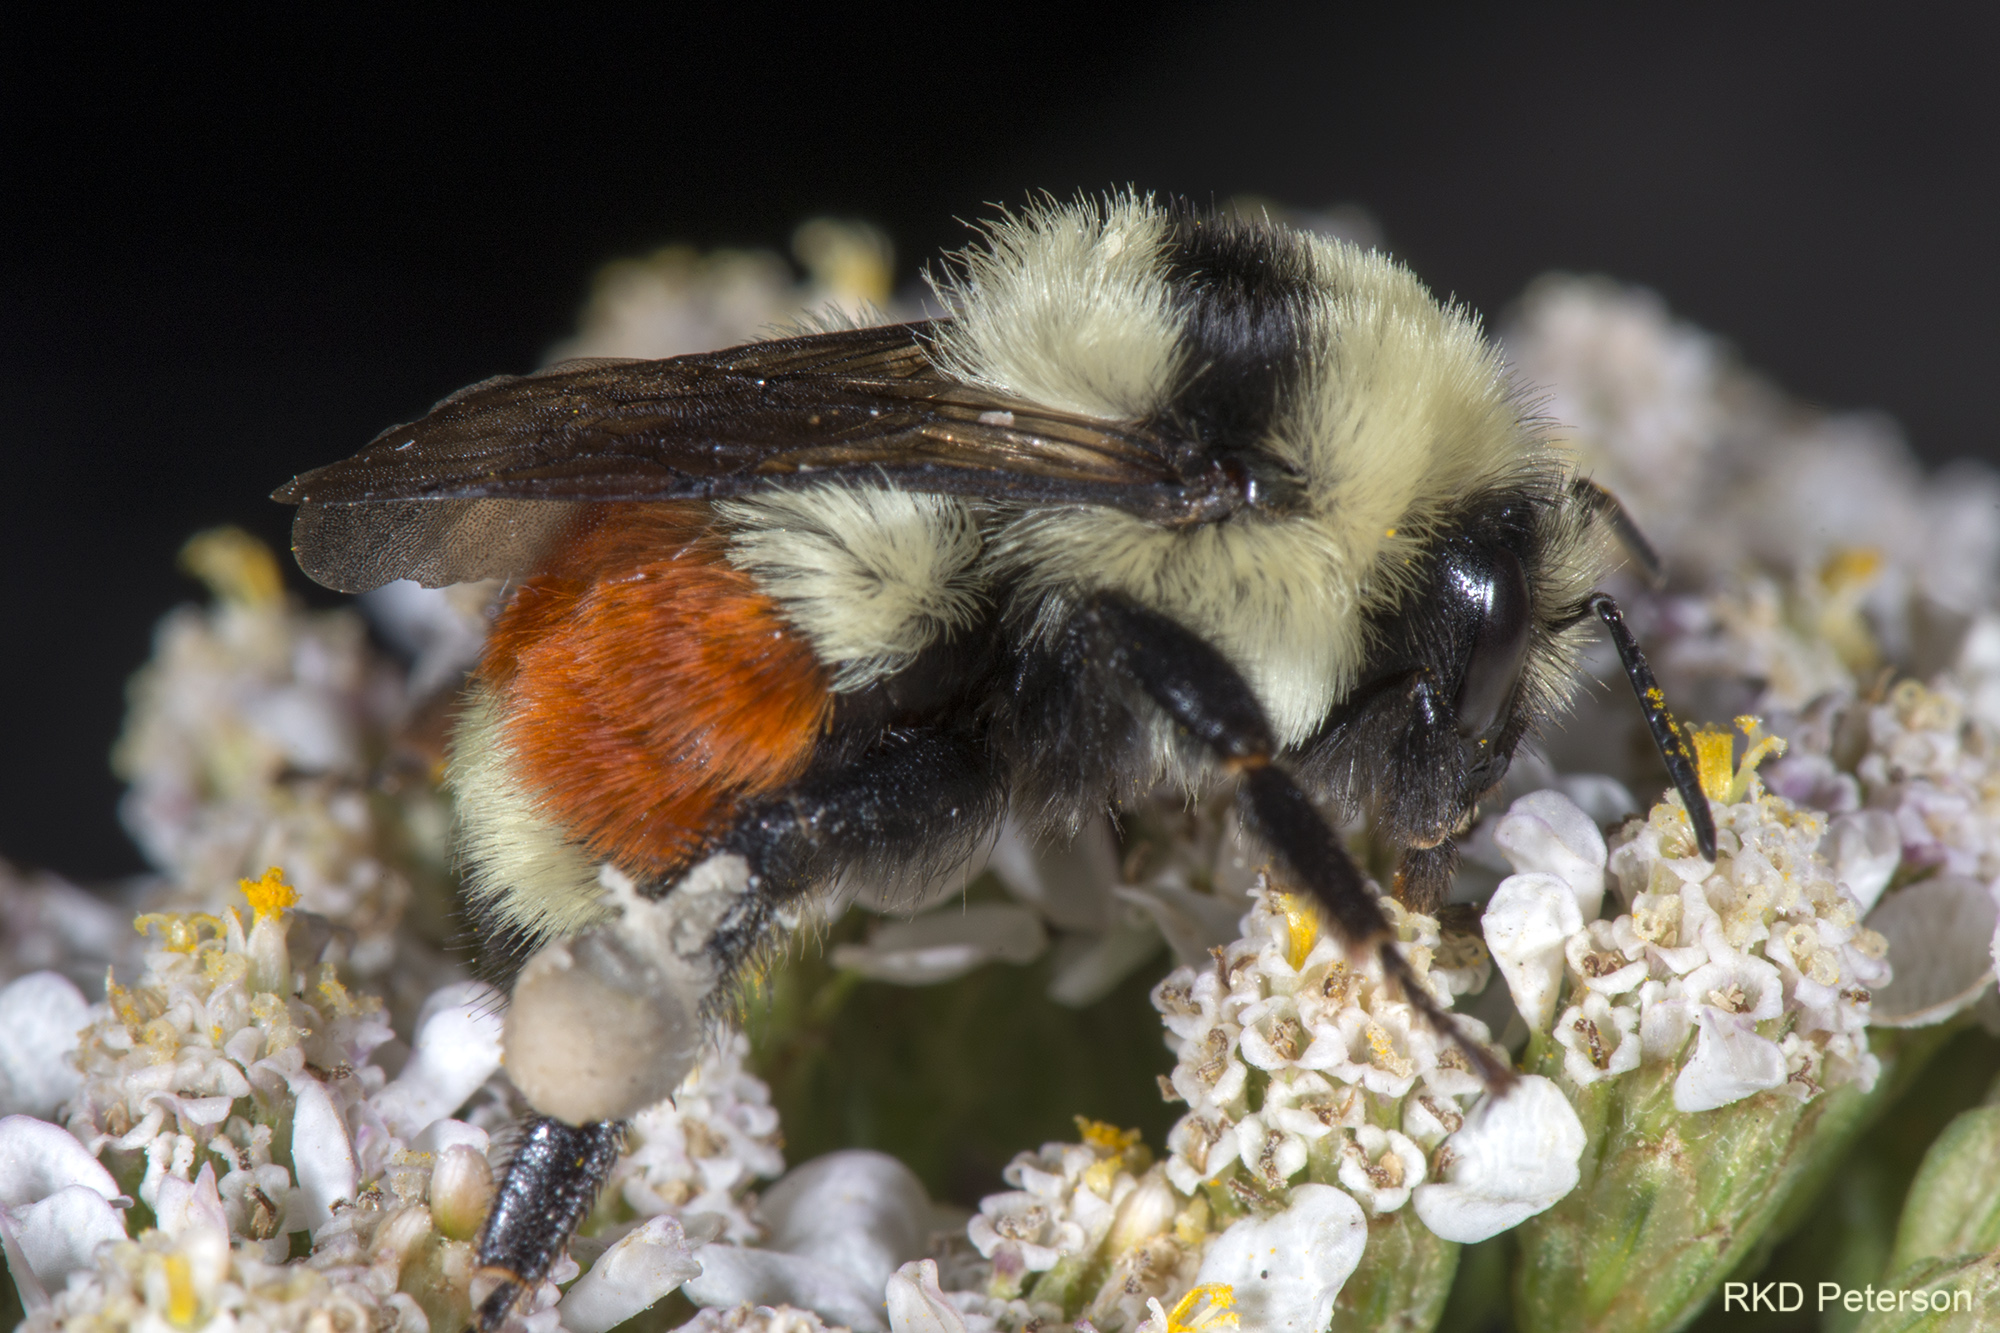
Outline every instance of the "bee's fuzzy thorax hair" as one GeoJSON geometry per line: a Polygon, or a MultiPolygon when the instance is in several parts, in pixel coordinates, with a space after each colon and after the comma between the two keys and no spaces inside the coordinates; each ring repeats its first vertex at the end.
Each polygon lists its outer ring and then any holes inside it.
{"type": "Polygon", "coordinates": [[[1135,420],[1150,416],[1163,405],[1180,367],[1179,329],[1165,263],[1167,216],[1149,197],[1123,193],[1067,205],[1041,204],[1001,218],[943,274],[928,275],[937,297],[954,318],[938,327],[934,357],[943,368],[970,383],[1051,407],[1109,420],[1135,420]]]}
{"type": "Polygon", "coordinates": [[[1038,205],[999,221],[938,288],[955,318],[939,327],[937,358],[949,372],[990,389],[1095,415],[1161,424],[1201,454],[1256,453],[1280,462],[1304,481],[1305,512],[1174,529],[1099,508],[1035,509],[998,531],[991,554],[1016,591],[1010,610],[1052,630],[1075,595],[1108,588],[1175,617],[1216,644],[1247,674],[1286,741],[1302,739],[1355,683],[1368,649],[1365,618],[1412,593],[1424,553],[1479,495],[1524,484],[1559,494],[1569,466],[1530,425],[1477,321],[1461,306],[1440,304],[1402,264],[1347,243],[1117,193],[1101,201],[1038,205]]]}
{"type": "Polygon", "coordinates": [[[938,636],[970,626],[983,606],[972,566],[982,547],[978,526],[965,500],[917,494],[890,488],[840,486],[789,492],[777,491],[716,505],[717,515],[734,528],[728,558],[732,565],[753,575],[832,672],[834,691],[855,690],[906,666],[938,636]]]}

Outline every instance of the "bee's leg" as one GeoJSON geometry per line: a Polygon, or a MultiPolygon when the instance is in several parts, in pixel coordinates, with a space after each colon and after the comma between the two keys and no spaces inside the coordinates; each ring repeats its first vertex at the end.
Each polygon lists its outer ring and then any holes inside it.
{"type": "Polygon", "coordinates": [[[1003,764],[979,734],[930,728],[905,728],[886,732],[860,754],[808,777],[743,814],[723,843],[723,850],[742,855],[751,868],[752,888],[736,912],[717,927],[710,950],[725,967],[734,967],[766,937],[774,910],[846,872],[916,882],[959,865],[990,835],[1003,813],[1007,788],[1003,764]]]}
{"type": "Polygon", "coordinates": [[[1449,837],[1431,846],[1406,848],[1400,856],[1395,873],[1394,892],[1399,901],[1413,911],[1435,916],[1446,900],[1459,860],[1455,842],[1449,837]]]}
{"type": "MultiPolygon", "coordinates": [[[[997,824],[1005,799],[1004,773],[978,735],[906,727],[851,746],[841,759],[744,812],[720,841],[716,855],[741,857],[749,872],[748,886],[715,920],[687,924],[706,934],[690,946],[702,962],[703,992],[711,1003],[730,993],[727,980],[770,936],[781,908],[842,872],[919,874],[948,868],[969,853],[997,824]]],[[[524,1123],[524,1142],[511,1160],[478,1246],[482,1277],[497,1284],[479,1296],[479,1328],[491,1332],[547,1273],[596,1197],[618,1156],[623,1123],[608,1118],[581,1125],[539,1114],[524,1123]]],[[[597,980],[618,984],[627,971],[644,978],[646,938],[617,937],[612,948],[590,948],[596,930],[564,944],[580,961],[564,975],[591,973],[600,955],[619,963],[597,980]]],[[[674,884],[662,884],[641,896],[665,911],[676,903],[674,884]]],[[[509,1059],[518,1084],[532,1100],[518,1061],[509,1059]]],[[[517,983],[513,1021],[524,1002],[517,983]]],[[[605,1096],[627,1092],[616,1080],[605,1096]]]]}
{"type": "Polygon", "coordinates": [[[1395,945],[1391,926],[1334,829],[1289,772],[1277,761],[1275,736],[1247,682],[1214,646],[1169,618],[1113,595],[1100,594],[1080,608],[1071,629],[1095,644],[1097,662],[1133,684],[1211,752],[1240,780],[1239,804],[1246,823],[1269,848],[1293,880],[1310,891],[1351,948],[1375,950],[1383,968],[1436,1031],[1454,1041],[1490,1086],[1502,1086],[1511,1080],[1512,1071],[1484,1047],[1463,1038],[1445,1010],[1424,989],[1395,945]]]}
{"type": "Polygon", "coordinates": [[[481,1286],[491,1283],[491,1291],[475,1293],[478,1328],[487,1333],[500,1327],[518,1300],[545,1277],[601,1189],[621,1150],[624,1125],[604,1120],[577,1127],[549,1117],[532,1115],[521,1124],[522,1138],[511,1159],[479,1238],[476,1259],[481,1286]]]}

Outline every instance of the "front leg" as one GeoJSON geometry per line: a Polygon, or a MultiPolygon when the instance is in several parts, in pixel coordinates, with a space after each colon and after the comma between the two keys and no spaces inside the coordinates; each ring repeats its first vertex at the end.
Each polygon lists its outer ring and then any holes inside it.
{"type": "Polygon", "coordinates": [[[1289,876],[1312,894],[1351,949],[1375,951],[1384,971],[1435,1030],[1458,1046],[1490,1086],[1505,1086],[1513,1072],[1482,1045],[1464,1039],[1448,1014],[1419,982],[1398,947],[1389,922],[1330,823],[1276,757],[1277,743],[1261,706],[1246,680],[1213,645],[1169,618],[1115,595],[1101,594],[1084,604],[1071,623],[1074,632],[1099,649],[1097,657],[1109,671],[1133,684],[1239,779],[1239,806],[1247,826],[1267,845],[1289,876]]]}

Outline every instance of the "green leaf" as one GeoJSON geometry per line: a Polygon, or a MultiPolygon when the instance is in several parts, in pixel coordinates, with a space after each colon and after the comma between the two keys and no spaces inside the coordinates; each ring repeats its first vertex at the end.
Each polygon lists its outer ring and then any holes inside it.
{"type": "Polygon", "coordinates": [[[1428,1333],[1437,1325],[1450,1295],[1462,1246],[1437,1237],[1415,1217],[1413,1209],[1407,1205],[1397,1211],[1370,1219],[1366,1246],[1360,1264],[1340,1290],[1328,1333],[1428,1333]]]}
{"type": "Polygon", "coordinates": [[[1929,1030],[1874,1039],[1884,1071],[1871,1092],[1840,1088],[1803,1103],[1780,1092],[1762,1093],[1713,1111],[1685,1115],[1672,1106],[1676,1065],[1652,1065],[1577,1092],[1577,1109],[1589,1137],[1578,1187],[1553,1208],[1522,1225],[1515,1300],[1517,1322],[1526,1333],[1668,1333],[1692,1322],[1726,1275],[1759,1260],[1767,1236],[1781,1235],[1868,1123],[1888,1104],[1948,1034],[1929,1030]]]}
{"type": "Polygon", "coordinates": [[[1889,1272],[1901,1272],[1925,1260],[1987,1254],[2000,1248],[2000,1106],[1987,1106],[1964,1112],[1951,1122],[1929,1150],[1910,1189],[1888,1266],[1889,1272]]]}

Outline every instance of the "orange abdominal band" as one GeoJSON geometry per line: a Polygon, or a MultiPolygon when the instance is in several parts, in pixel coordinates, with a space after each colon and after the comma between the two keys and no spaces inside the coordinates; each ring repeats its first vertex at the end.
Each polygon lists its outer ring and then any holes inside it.
{"type": "Polygon", "coordinates": [[[506,738],[524,779],[536,789],[544,810],[592,852],[640,878],[682,870],[726,830],[740,802],[781,788],[800,776],[825,726],[832,705],[825,670],[749,576],[725,564],[702,505],[609,504],[593,527],[521,587],[496,620],[480,670],[502,705],[506,738]]]}

